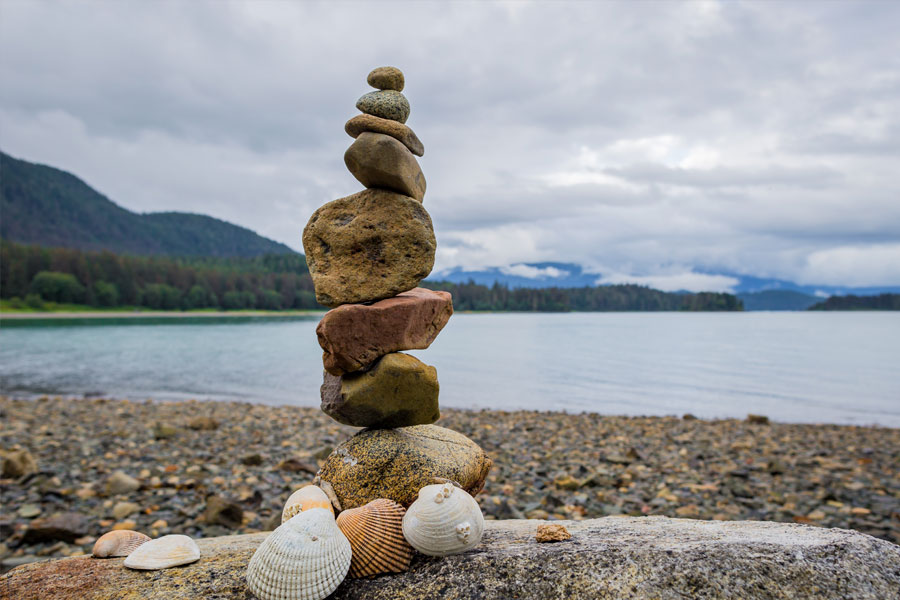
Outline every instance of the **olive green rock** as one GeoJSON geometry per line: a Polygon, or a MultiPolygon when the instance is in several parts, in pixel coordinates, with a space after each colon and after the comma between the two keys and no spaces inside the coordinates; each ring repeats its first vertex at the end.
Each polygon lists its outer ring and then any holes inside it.
{"type": "Polygon", "coordinates": [[[357,101],[356,106],[361,112],[378,117],[405,123],[409,116],[410,112],[410,106],[407,100],[403,94],[397,91],[389,90],[380,90],[365,94],[357,101]]]}
{"type": "Polygon", "coordinates": [[[405,84],[405,79],[401,70],[395,67],[389,66],[375,68],[367,75],[367,83],[376,89],[402,91],[405,84]]]}
{"type": "Polygon", "coordinates": [[[420,489],[436,481],[454,481],[473,496],[481,490],[492,463],[480,446],[460,433],[434,425],[419,425],[395,429],[366,429],[338,446],[324,462],[315,480],[318,485],[329,484],[342,509],[358,507],[378,498],[391,499],[407,507],[415,500],[420,489]]]}
{"type": "Polygon", "coordinates": [[[345,132],[354,139],[364,132],[372,132],[388,135],[403,143],[415,156],[424,156],[424,146],[412,129],[399,122],[366,114],[361,114],[349,119],[345,125],[345,132]]]}
{"type": "Polygon", "coordinates": [[[325,372],[321,391],[321,410],[342,424],[359,427],[382,428],[391,428],[434,423],[440,416],[438,404],[439,386],[435,367],[424,364],[414,357],[400,352],[383,355],[369,370],[337,376],[325,372]]]}
{"type": "Polygon", "coordinates": [[[426,180],[418,163],[413,155],[401,142],[390,136],[381,133],[365,132],[360,134],[344,155],[344,161],[351,174],[366,187],[387,189],[423,201],[426,189],[426,180]]]}
{"type": "Polygon", "coordinates": [[[368,302],[391,297],[416,287],[430,272],[433,267],[436,245],[431,219],[421,203],[412,198],[382,189],[368,189],[361,192],[327,203],[315,211],[304,230],[302,239],[308,265],[315,289],[317,301],[324,306],[333,307],[348,303],[368,302]]]}
{"type": "MultiPolygon", "coordinates": [[[[482,542],[469,552],[445,557],[414,555],[408,571],[366,579],[345,579],[328,600],[458,600],[465,599],[580,600],[882,600],[896,598],[900,583],[900,546],[856,531],[757,521],[707,521],[653,517],[610,517],[577,521],[554,521],[569,530],[573,538],[555,543],[538,543],[535,532],[546,520],[486,520],[482,542]]],[[[201,560],[185,566],[157,571],[136,571],[122,567],[123,558],[99,559],[83,556],[21,566],[0,577],[0,597],[21,600],[252,600],[246,581],[247,562],[269,533],[197,539],[201,560]]]]}

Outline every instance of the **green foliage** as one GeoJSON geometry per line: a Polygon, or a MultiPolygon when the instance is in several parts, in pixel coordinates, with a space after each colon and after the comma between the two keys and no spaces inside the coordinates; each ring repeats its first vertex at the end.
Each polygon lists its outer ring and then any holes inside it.
{"type": "Polygon", "coordinates": [[[42,300],[60,303],[82,303],[85,299],[85,287],[79,283],[78,279],[73,274],[51,271],[41,271],[35,275],[31,282],[30,288],[33,293],[38,295],[42,300]]]}
{"type": "Polygon", "coordinates": [[[806,310],[817,302],[817,297],[792,290],[766,290],[758,292],[750,292],[738,294],[746,310],[764,310],[771,311],[794,310],[806,310]]]}
{"type": "Polygon", "coordinates": [[[96,306],[105,307],[114,307],[119,305],[119,294],[117,286],[115,284],[104,281],[98,281],[94,283],[94,298],[96,306]]]}
{"type": "Polygon", "coordinates": [[[44,309],[45,307],[43,302],[38,294],[32,294],[34,293],[26,295],[25,299],[25,303],[28,307],[36,309],[44,309]]]}
{"type": "Polygon", "coordinates": [[[9,302],[10,308],[18,310],[23,308],[26,306],[22,299],[18,297],[12,297],[9,302]]]}
{"type": "Polygon", "coordinates": [[[286,246],[260,236],[251,230],[203,215],[170,212],[166,213],[136,214],[120,207],[71,174],[51,167],[21,161],[0,152],[0,215],[0,238],[24,243],[89,250],[109,250],[119,253],[146,255],[245,257],[275,254],[298,255],[286,246]]]}
{"type": "Polygon", "coordinates": [[[853,295],[841,296],[833,296],[822,302],[816,304],[809,308],[809,310],[817,310],[830,311],[839,310],[843,311],[856,310],[900,310],[900,294],[886,293],[875,296],[857,296],[853,295]]]}

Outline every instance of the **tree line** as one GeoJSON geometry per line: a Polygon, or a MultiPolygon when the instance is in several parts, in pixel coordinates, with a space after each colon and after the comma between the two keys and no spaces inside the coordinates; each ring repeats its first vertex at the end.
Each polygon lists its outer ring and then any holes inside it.
{"type": "MultiPolygon", "coordinates": [[[[127,256],[104,251],[90,251],[19,244],[3,240],[0,244],[0,296],[16,305],[39,307],[45,302],[80,304],[98,307],[143,307],[159,310],[184,310],[210,308],[226,310],[247,309],[323,309],[315,300],[314,288],[303,256],[299,254],[274,254],[248,258],[187,258],[127,256]]],[[[743,310],[741,302],[735,295],[720,293],[668,293],[636,285],[620,285],[574,288],[510,288],[499,283],[490,287],[474,283],[424,282],[421,287],[449,291],[453,296],[454,309],[460,311],[726,311],[743,310]]]]}
{"type": "Polygon", "coordinates": [[[900,310],[900,294],[890,293],[885,293],[875,296],[858,296],[854,295],[840,296],[833,296],[810,307],[808,310],[820,310],[824,311],[835,310],[900,310]]]}

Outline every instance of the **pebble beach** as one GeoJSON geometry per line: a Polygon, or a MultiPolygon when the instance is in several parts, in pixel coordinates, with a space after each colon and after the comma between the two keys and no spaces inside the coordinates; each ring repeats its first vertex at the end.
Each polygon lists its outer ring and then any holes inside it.
{"type": "MultiPolygon", "coordinates": [[[[282,505],[292,491],[311,481],[325,457],[358,429],[337,423],[318,409],[230,402],[161,402],[95,398],[44,397],[36,399],[1,397],[0,402],[0,436],[4,457],[0,486],[0,555],[4,572],[17,565],[52,558],[90,553],[94,540],[109,529],[135,529],[153,536],[179,532],[196,538],[269,530],[279,524],[282,505]]],[[[900,429],[870,427],[769,423],[765,418],[708,421],[686,417],[627,417],[523,411],[443,411],[437,424],[460,432],[479,444],[495,462],[478,500],[486,518],[582,519],[618,515],[661,515],[691,519],[766,520],[852,529],[900,544],[900,429]]]]}

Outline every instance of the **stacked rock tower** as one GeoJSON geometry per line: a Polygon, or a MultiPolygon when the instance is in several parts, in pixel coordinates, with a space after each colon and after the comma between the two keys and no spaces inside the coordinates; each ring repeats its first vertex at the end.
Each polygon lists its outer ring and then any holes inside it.
{"type": "Polygon", "coordinates": [[[408,508],[421,488],[429,484],[453,482],[474,496],[483,486],[492,462],[480,447],[462,434],[432,424],[440,417],[438,402],[439,387],[436,369],[401,351],[427,348],[453,315],[451,294],[417,287],[433,268],[436,244],[431,218],[423,205],[426,183],[416,157],[424,155],[424,146],[406,123],[411,108],[403,93],[404,75],[395,67],[380,67],[368,74],[367,82],[376,89],[359,98],[355,106],[363,113],[348,120],[344,129],[355,140],[343,156],[348,170],[367,189],[321,206],[311,217],[303,233],[303,243],[318,302],[331,308],[317,327],[317,338],[324,352],[324,381],[321,387],[322,410],[340,423],[365,428],[335,449],[316,476],[316,483],[327,493],[338,511],[362,506],[373,500],[386,497],[408,508]]]}

